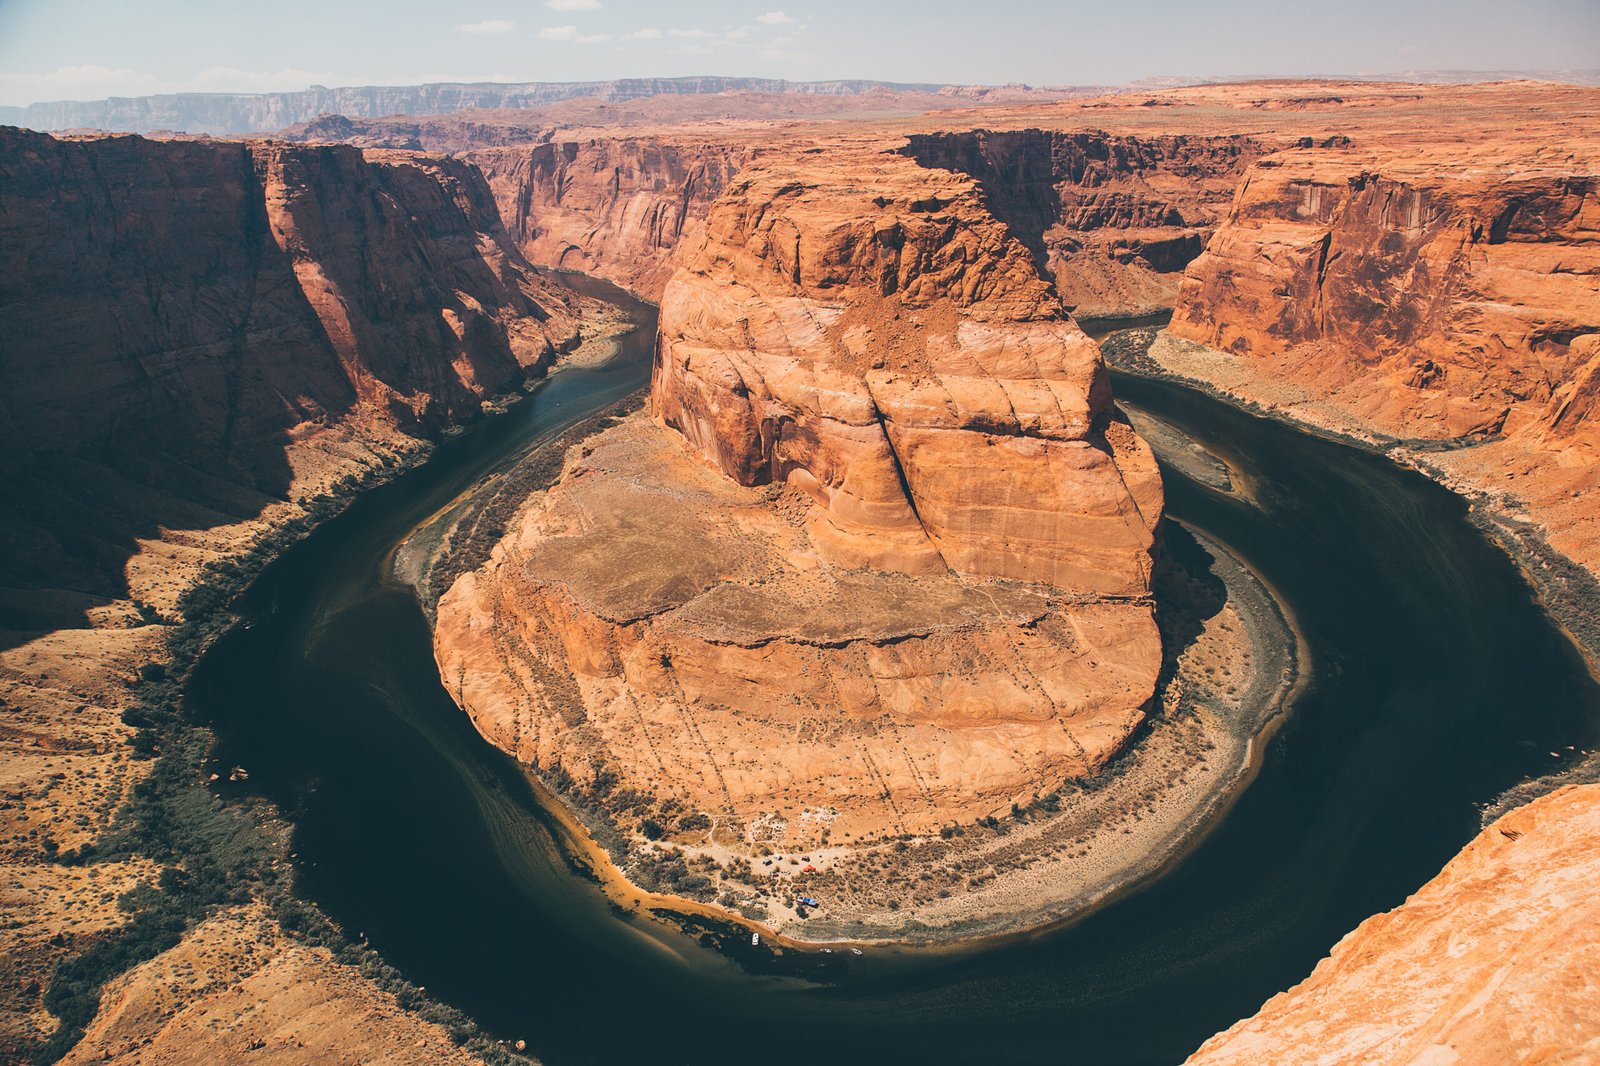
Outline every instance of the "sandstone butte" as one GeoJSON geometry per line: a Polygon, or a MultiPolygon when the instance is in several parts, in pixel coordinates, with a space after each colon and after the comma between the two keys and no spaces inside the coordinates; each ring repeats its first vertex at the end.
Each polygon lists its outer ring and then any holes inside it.
{"type": "Polygon", "coordinates": [[[438,604],[435,651],[446,683],[488,738],[525,761],[570,775],[582,790],[604,772],[622,789],[708,817],[737,860],[757,848],[863,843],[999,813],[1104,765],[1144,717],[1162,655],[1148,594],[1152,547],[1163,504],[1152,452],[1114,412],[1099,350],[1067,316],[1025,249],[986,209],[971,177],[921,166],[901,154],[865,150],[784,154],[746,168],[710,210],[701,246],[665,289],[648,421],[640,416],[575,448],[558,485],[531,505],[484,569],[461,578],[438,604]]]}

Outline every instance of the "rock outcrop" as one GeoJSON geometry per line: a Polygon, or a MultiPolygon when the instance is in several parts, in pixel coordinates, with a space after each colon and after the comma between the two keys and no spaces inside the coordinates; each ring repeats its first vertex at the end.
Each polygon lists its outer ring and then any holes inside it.
{"type": "Polygon", "coordinates": [[[739,484],[787,483],[816,501],[807,523],[823,557],[840,566],[1037,581],[1104,595],[1139,596],[1148,592],[1149,552],[1162,501],[1152,455],[1124,424],[1113,425],[1109,386],[1098,349],[1070,320],[1018,241],[988,212],[969,178],[866,153],[849,161],[769,166],[741,178],[713,209],[704,246],[664,294],[651,410],[739,484]]]}
{"type": "Polygon", "coordinates": [[[1001,813],[1104,766],[1144,717],[1162,655],[1149,598],[1150,561],[1163,503],[1152,453],[1114,412],[1098,349],[1072,322],[1020,243],[986,210],[974,180],[869,146],[848,152],[795,152],[748,165],[711,209],[698,248],[665,289],[649,420],[638,415],[573,449],[559,483],[531,503],[485,567],[458,580],[437,606],[436,652],[445,682],[489,739],[550,775],[637,841],[688,816],[710,826],[720,855],[739,867],[761,847],[831,848],[829,862],[847,861],[849,847],[1001,813]]]}
{"type": "Polygon", "coordinates": [[[1402,438],[1481,436],[1534,424],[1573,433],[1591,408],[1600,341],[1600,198],[1600,180],[1580,165],[1495,156],[1492,146],[1460,160],[1418,162],[1337,149],[1286,152],[1258,162],[1242,184],[1228,221],[1189,272],[1172,326],[1173,333],[1243,356],[1287,354],[1310,374],[1334,362],[1369,396],[1364,413],[1377,430],[1402,438]]]}
{"type": "Polygon", "coordinates": [[[1600,528],[1589,500],[1600,487],[1600,426],[1593,420],[1600,369],[1600,141],[1593,132],[1539,127],[1540,113],[1530,110],[1527,129],[1460,142],[1419,134],[1375,137],[1367,147],[1296,150],[1265,157],[1247,173],[1228,219],[1187,274],[1170,330],[1175,338],[1205,345],[1204,351],[1168,344],[1162,357],[1171,368],[1329,429],[1410,447],[1439,478],[1521,529],[1529,522],[1557,553],[1600,574],[1600,528]]]}
{"type": "Polygon", "coordinates": [[[1600,927],[1600,902],[1591,889],[1600,871],[1600,785],[1561,789],[1507,815],[1489,826],[1433,879],[1396,910],[1370,918],[1345,937],[1304,982],[1268,1001],[1259,1013],[1212,1038],[1189,1060],[1190,1066],[1379,1066],[1426,1063],[1492,1066],[1508,1063],[1584,1063],[1600,1060],[1600,947],[1593,936],[1572,934],[1600,927]]]}

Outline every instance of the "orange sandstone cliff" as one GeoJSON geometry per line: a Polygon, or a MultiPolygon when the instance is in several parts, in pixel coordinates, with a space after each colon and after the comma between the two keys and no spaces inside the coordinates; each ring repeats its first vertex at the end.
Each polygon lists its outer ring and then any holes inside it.
{"type": "Polygon", "coordinates": [[[1495,513],[1533,522],[1555,551],[1592,572],[1600,571],[1600,524],[1591,500],[1600,487],[1600,430],[1593,418],[1600,379],[1600,135],[1541,128],[1536,108],[1526,129],[1480,133],[1464,143],[1419,134],[1368,138],[1352,147],[1284,152],[1259,160],[1244,177],[1227,220],[1187,273],[1169,332],[1212,351],[1167,342],[1155,352],[1172,369],[1333,430],[1410,448],[1424,466],[1495,513]]]}
{"type": "Polygon", "coordinates": [[[575,448],[556,487],[531,501],[486,567],[462,577],[439,602],[435,649],[444,678],[487,738],[524,760],[572,780],[585,795],[626,795],[635,813],[611,811],[630,834],[639,813],[688,812],[708,819],[722,854],[737,866],[761,846],[844,846],[996,814],[1101,766],[1128,740],[1153,692],[1161,650],[1147,594],[1163,494],[1151,452],[1114,413],[1098,350],[1067,316],[1021,244],[987,211],[973,179],[859,145],[841,151],[796,152],[746,167],[710,211],[699,247],[664,292],[649,421],[638,415],[575,448]]]}
{"type": "Polygon", "coordinates": [[[464,152],[463,158],[481,169],[496,199],[506,227],[524,255],[536,263],[597,274],[655,300],[678,263],[676,252],[696,246],[709,207],[749,155],[749,148],[708,137],[704,134],[678,137],[593,137],[549,142],[520,147],[480,148],[464,152]]]}
{"type": "Polygon", "coordinates": [[[1028,248],[1061,297],[1078,317],[1143,315],[1172,307],[1185,267],[1201,252],[1231,201],[1234,187],[1249,164],[1269,148],[1255,136],[1128,135],[1089,129],[1026,129],[913,133],[903,151],[923,164],[965,172],[980,180],[989,207],[1028,248]]]}
{"type": "Polygon", "coordinates": [[[1600,903],[1592,889],[1600,868],[1600,784],[1552,792],[1492,824],[1400,908],[1370,918],[1345,937],[1305,981],[1268,1001],[1259,1013],[1210,1039],[1188,1062],[1193,1066],[1328,1066],[1425,1063],[1495,1066],[1508,1063],[1580,1064],[1600,1060],[1600,945],[1591,932],[1600,921],[1600,903]]]}

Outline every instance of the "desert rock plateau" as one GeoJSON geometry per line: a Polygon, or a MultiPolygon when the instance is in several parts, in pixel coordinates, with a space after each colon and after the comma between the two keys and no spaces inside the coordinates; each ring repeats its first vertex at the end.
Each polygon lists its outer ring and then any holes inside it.
{"type": "MultiPolygon", "coordinates": [[[[420,464],[447,434],[507,407],[564,364],[593,363],[625,325],[620,309],[561,283],[556,270],[596,274],[660,306],[648,398],[547,446],[548,475],[513,501],[481,550],[424,599],[442,686],[483,737],[537,777],[594,845],[597,875],[790,948],[1014,932],[1071,917],[1123,887],[1153,844],[1094,804],[1220,806],[1259,751],[1224,769],[1196,694],[1218,666],[1281,700],[1250,586],[1174,647],[1167,498],[1147,425],[1120,410],[1094,320],[1172,317],[1121,370],[1186,385],[1394,459],[1458,493],[1598,673],[1600,633],[1600,89],[1523,80],[1479,85],[1280,80],[1117,92],[721,81],[512,87],[486,96],[459,86],[268,95],[197,112],[189,134],[0,131],[0,871],[0,1059],[128,1062],[525,1061],[509,1041],[427,994],[294,890],[291,812],[216,791],[210,732],[182,712],[187,671],[231,622],[227,606],[263,566],[363,491],[420,464]],[[849,902],[810,918],[794,896],[815,890],[849,902]]],[[[1473,841],[1404,903],[1357,925],[1305,979],[1195,1050],[1193,1063],[1576,1063],[1600,1060],[1600,930],[1591,889],[1600,852],[1600,770],[1593,757],[1508,795],[1473,841]]],[[[149,129],[148,105],[124,102],[58,120],[149,129]]]]}

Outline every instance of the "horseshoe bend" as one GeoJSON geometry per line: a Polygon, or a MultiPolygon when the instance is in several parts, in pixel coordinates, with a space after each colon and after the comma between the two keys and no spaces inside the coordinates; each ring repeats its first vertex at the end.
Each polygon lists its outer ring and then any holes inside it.
{"type": "MultiPolygon", "coordinates": [[[[1593,882],[1600,835],[1599,530],[1600,91],[1570,71],[1533,78],[1296,79],[1046,88],[696,77],[164,95],[1,109],[0,176],[0,900],[0,1059],[7,1061],[730,1061],[750,1051],[772,1059],[1345,1063],[1589,1061],[1600,1045],[1593,882]]],[[[546,4],[574,25],[463,24],[460,41],[626,50],[819,34],[795,12],[757,12],[728,32],[599,27],[614,5],[546,4]]]]}
{"type": "MultiPolygon", "coordinates": [[[[1150,587],[1163,506],[1154,455],[1113,406],[1105,364],[1013,236],[987,210],[974,180],[868,145],[825,158],[781,155],[745,170],[709,210],[703,243],[665,286],[648,408],[573,447],[553,488],[529,505],[485,567],[464,576],[438,602],[436,651],[445,680],[486,737],[530,764],[556,770],[567,791],[635,844],[616,859],[651,880],[662,834],[715,866],[746,912],[791,915],[793,887],[848,882],[854,862],[992,818],[1059,798],[1068,781],[1093,778],[1131,740],[1153,699],[1162,658],[1150,587]]],[[[936,889],[918,886],[909,860],[903,876],[881,873],[860,906],[892,932],[916,907],[967,879],[946,868],[936,889]]],[[[839,900],[832,915],[792,929],[841,931],[839,900]]]]}

